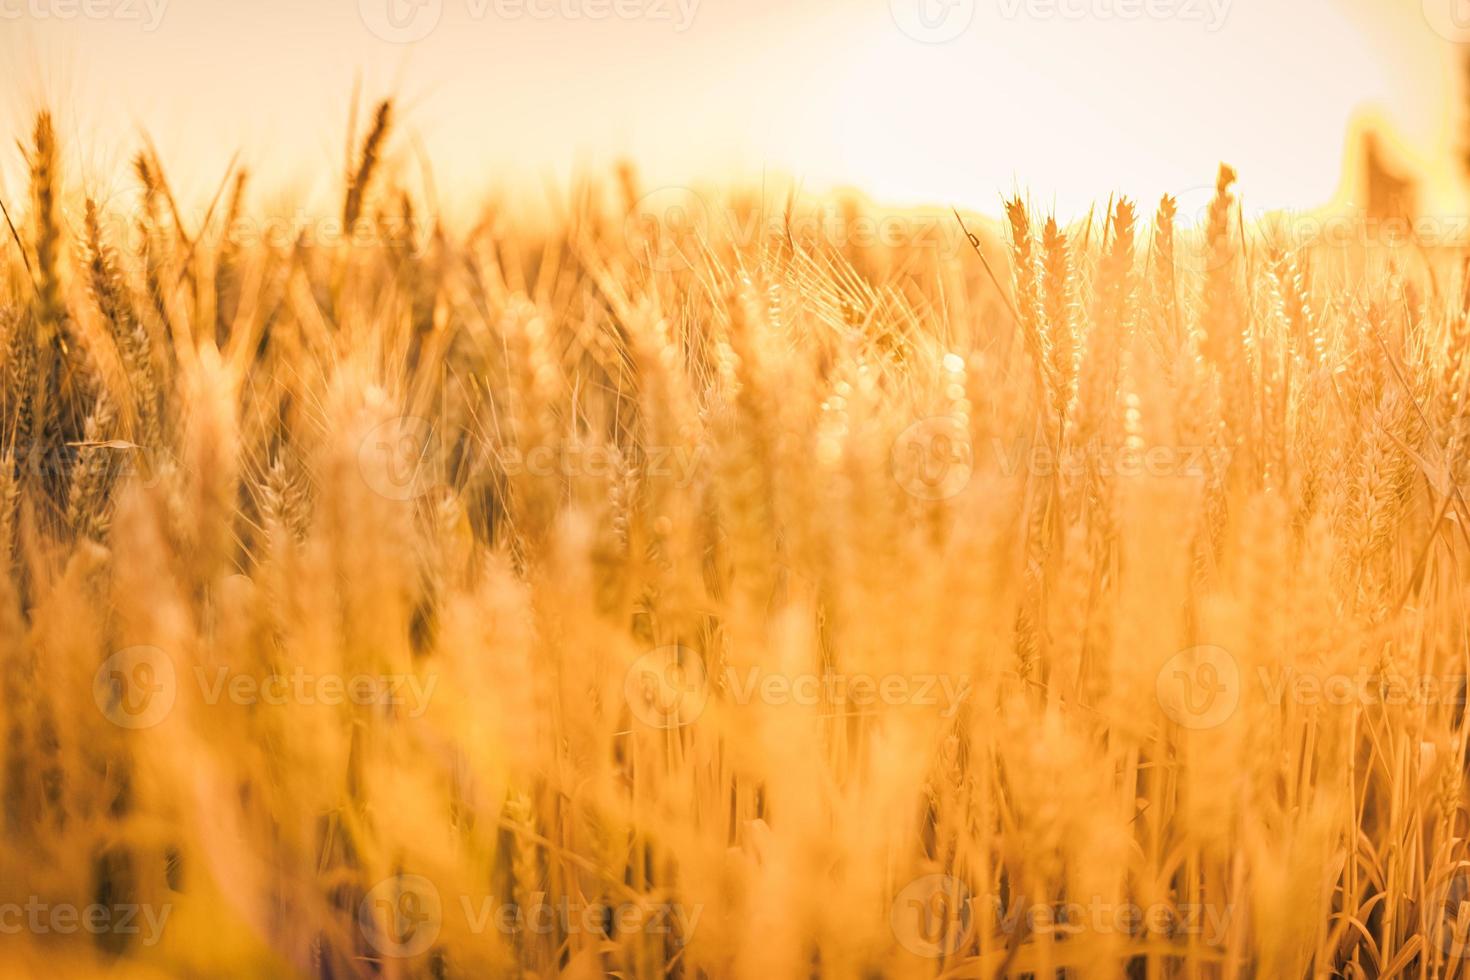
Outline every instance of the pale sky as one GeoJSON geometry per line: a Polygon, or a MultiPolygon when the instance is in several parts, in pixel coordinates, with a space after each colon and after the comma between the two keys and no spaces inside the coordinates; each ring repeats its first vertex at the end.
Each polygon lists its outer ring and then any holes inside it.
{"type": "MultiPolygon", "coordinates": [[[[207,197],[237,149],[264,187],[301,196],[335,193],[342,171],[348,107],[358,80],[365,100],[396,93],[404,107],[394,155],[414,186],[421,146],[443,195],[456,197],[563,182],[575,171],[632,157],[649,185],[788,175],[809,189],[853,184],[890,203],[954,203],[988,209],[1014,189],[1072,216],[1115,190],[1147,200],[1208,185],[1221,158],[1234,164],[1255,207],[1316,207],[1338,190],[1349,121],[1371,113],[1403,138],[1408,160],[1432,172],[1431,207],[1464,209],[1452,155],[1460,140],[1454,14],[1470,0],[956,0],[0,0],[0,58],[8,67],[0,121],[18,138],[41,101],[54,108],[73,171],[98,187],[120,180],[145,128],[185,194],[207,197]]],[[[18,153],[10,140],[0,152],[7,195],[18,190],[18,153]]]]}

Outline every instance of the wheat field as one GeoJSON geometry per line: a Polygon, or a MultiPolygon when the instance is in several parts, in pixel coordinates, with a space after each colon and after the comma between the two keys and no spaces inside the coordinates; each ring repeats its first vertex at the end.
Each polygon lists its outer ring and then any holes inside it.
{"type": "Polygon", "coordinates": [[[158,155],[144,148],[109,200],[93,200],[44,112],[23,141],[30,200],[8,202],[0,319],[0,717],[3,739],[0,959],[7,976],[414,978],[1456,977],[1465,974],[1470,905],[1466,828],[1467,497],[1470,287],[1456,249],[1371,239],[1326,249],[1286,222],[1246,222],[1227,166],[1197,223],[1168,198],[1149,208],[1107,191],[1086,219],[1061,223],[1023,198],[1005,201],[1003,218],[890,212],[853,198],[771,203],[745,191],[643,187],[630,167],[578,187],[551,223],[528,224],[491,209],[450,233],[384,162],[396,128],[386,101],[358,141],[335,212],[304,227],[270,219],[234,170],[201,220],[185,218],[158,155]]]}

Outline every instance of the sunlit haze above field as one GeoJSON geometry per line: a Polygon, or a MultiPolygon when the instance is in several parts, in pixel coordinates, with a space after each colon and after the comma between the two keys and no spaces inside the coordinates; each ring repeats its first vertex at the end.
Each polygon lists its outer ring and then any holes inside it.
{"type": "Polygon", "coordinates": [[[0,0],[0,828],[0,977],[621,980],[1470,978],[1470,0],[0,0]]]}
{"type": "MultiPolygon", "coordinates": [[[[1347,198],[1343,155],[1354,122],[1371,118],[1399,143],[1402,169],[1425,178],[1424,203],[1439,210],[1461,209],[1454,164],[1459,127],[1451,0],[1388,4],[1366,0],[492,0],[85,0],[0,0],[0,57],[9,65],[5,120],[16,132],[41,102],[52,105],[75,172],[110,187],[146,129],[187,195],[205,198],[235,152],[281,200],[335,193],[326,176],[341,169],[354,89],[365,103],[396,94],[402,114],[396,161],[410,181],[429,171],[440,194],[477,195],[494,190],[539,198],[578,172],[633,158],[650,186],[701,180],[794,181],[810,191],[850,184],[890,203],[957,203],[992,210],[1001,194],[1020,187],[1042,206],[1074,215],[1113,190],[1144,198],[1206,186],[1222,156],[1240,170],[1247,206],[1309,208],[1347,198]]],[[[7,193],[19,189],[18,153],[4,162],[7,193]]]]}

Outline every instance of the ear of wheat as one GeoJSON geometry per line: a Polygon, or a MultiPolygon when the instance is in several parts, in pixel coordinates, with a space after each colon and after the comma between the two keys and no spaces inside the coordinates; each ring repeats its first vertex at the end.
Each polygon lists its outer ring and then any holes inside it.
{"type": "MultiPolygon", "coordinates": [[[[0,945],[6,975],[417,977],[1457,976],[1465,899],[1465,573],[1466,314],[1455,257],[1373,245],[1366,268],[1341,275],[1327,245],[1242,221],[1234,171],[1223,167],[1198,237],[1166,196],[1150,218],[1115,196],[1095,228],[1038,218],[1018,196],[995,224],[966,218],[964,250],[814,230],[797,200],[763,214],[760,195],[701,192],[712,220],[692,229],[653,214],[631,169],[579,189],[567,216],[537,225],[502,211],[475,222],[442,221],[392,163],[393,103],[382,102],[351,158],[339,213],[350,234],[250,241],[258,200],[239,172],[196,228],[151,147],[135,157],[136,203],[113,210],[77,194],[45,114],[23,147],[31,186],[0,289],[0,776],[0,930],[25,919],[0,945]],[[92,936],[51,929],[60,908],[101,918],[92,936]]],[[[810,206],[851,230],[887,215],[848,194],[810,206]]]]}

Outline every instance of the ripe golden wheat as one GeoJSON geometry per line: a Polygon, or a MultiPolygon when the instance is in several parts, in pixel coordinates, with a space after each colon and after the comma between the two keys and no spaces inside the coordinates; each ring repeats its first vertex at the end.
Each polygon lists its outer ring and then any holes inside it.
{"type": "Polygon", "coordinates": [[[1167,197],[1151,216],[1126,198],[1071,226],[1010,200],[996,230],[976,218],[883,225],[880,212],[850,201],[771,207],[741,194],[645,193],[631,169],[583,188],[549,231],[490,212],[464,236],[443,231],[395,181],[391,106],[383,104],[342,184],[340,234],[263,235],[244,174],[235,174],[203,217],[186,218],[154,153],[139,154],[123,206],[103,208],[72,183],[47,115],[26,141],[30,202],[12,202],[0,312],[0,817],[0,962],[7,976],[230,977],[1455,977],[1464,972],[1470,891],[1465,781],[1470,511],[1466,498],[1468,284],[1449,249],[1315,247],[1283,226],[1245,225],[1227,167],[1197,231],[1167,197]],[[921,233],[837,241],[814,213],[921,233]]]}

